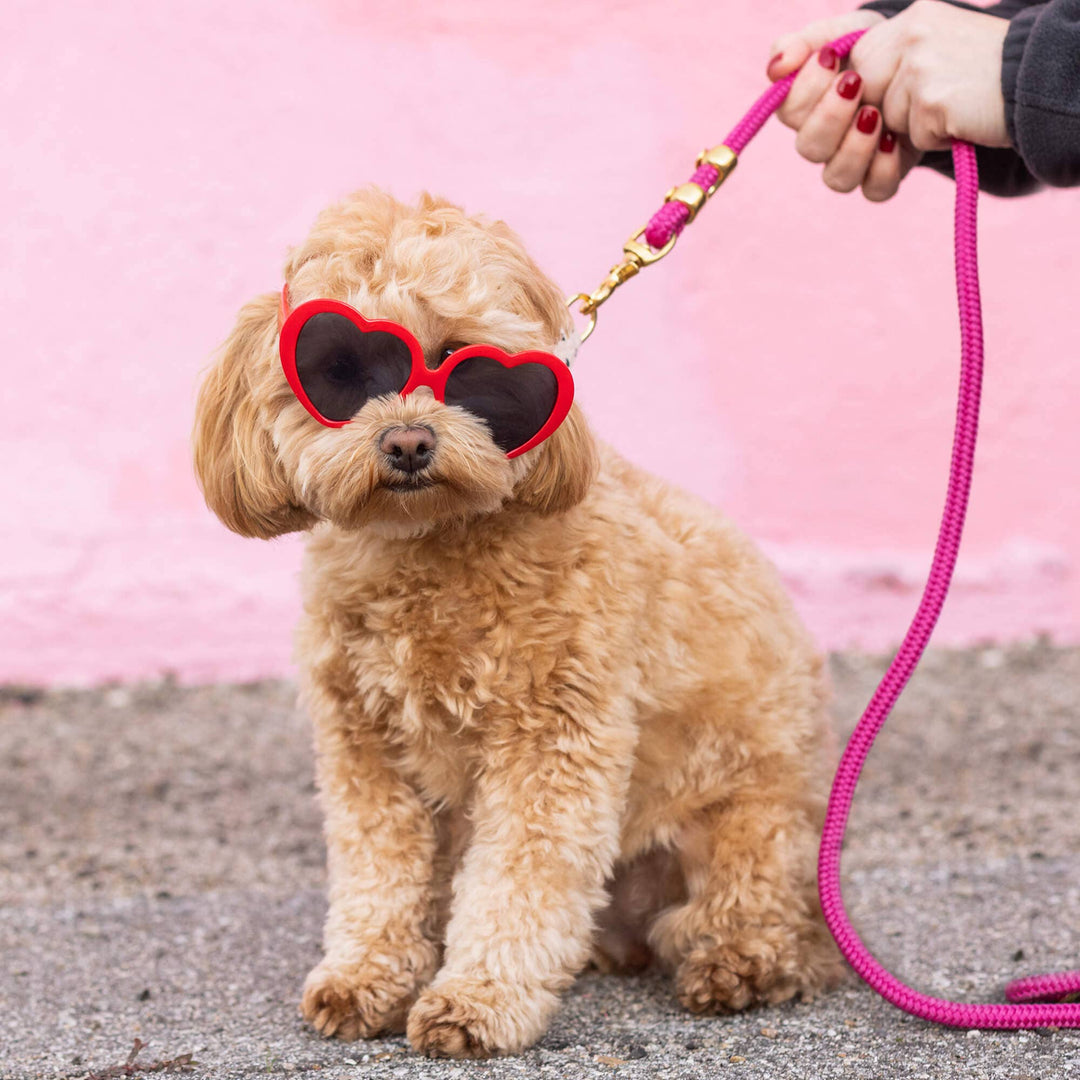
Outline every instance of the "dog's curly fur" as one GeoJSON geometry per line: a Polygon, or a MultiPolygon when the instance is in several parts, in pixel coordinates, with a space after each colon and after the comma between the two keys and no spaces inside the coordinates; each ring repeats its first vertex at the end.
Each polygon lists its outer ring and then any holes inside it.
{"type": "MultiPolygon", "coordinates": [[[[541,1036],[563,990],[590,959],[605,969],[635,969],[656,958],[674,973],[679,1000],[694,1012],[731,1010],[814,992],[835,980],[840,963],[822,923],[815,894],[815,853],[830,753],[822,664],[772,570],[746,539],[711,508],[639,471],[594,441],[577,406],[551,439],[516,459],[507,459],[479,420],[437,402],[428,391],[370,401],[344,429],[321,427],[292,396],[277,359],[277,294],[249,302],[200,392],[195,433],[196,468],[208,503],[230,529],[257,538],[310,529],[304,572],[305,613],[297,636],[304,697],[315,726],[330,880],[324,958],[307,977],[301,1010],[320,1032],[349,1039],[405,1028],[414,1048],[432,1055],[478,1056],[522,1050],[541,1036]],[[389,469],[376,445],[387,426],[420,420],[437,434],[432,486],[408,492],[388,487],[389,469]]],[[[368,189],[325,211],[284,268],[293,303],[324,295],[410,328],[434,367],[447,343],[489,342],[509,352],[550,347],[571,324],[562,299],[509,230],[426,196],[413,208],[368,189]]]]}

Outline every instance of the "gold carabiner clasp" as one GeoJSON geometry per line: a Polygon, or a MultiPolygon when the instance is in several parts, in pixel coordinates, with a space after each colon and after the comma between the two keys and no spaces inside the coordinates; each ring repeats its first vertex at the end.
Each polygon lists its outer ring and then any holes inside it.
{"type": "Polygon", "coordinates": [[[584,344],[595,328],[597,320],[597,306],[592,304],[590,294],[579,293],[571,296],[566,301],[567,307],[572,309],[574,305],[580,301],[582,302],[581,312],[589,318],[589,323],[585,330],[580,336],[579,341],[584,344]]]}
{"type": "Polygon", "coordinates": [[[629,260],[635,262],[638,270],[645,266],[652,265],[668,254],[673,248],[678,238],[677,234],[673,233],[666,243],[658,249],[652,247],[642,240],[648,226],[647,222],[633,234],[625,243],[623,249],[629,260]]]}
{"type": "MultiPolygon", "coordinates": [[[[645,239],[647,224],[633,233],[623,246],[625,260],[614,266],[599,287],[591,294],[579,293],[567,298],[568,308],[580,303],[580,312],[589,318],[589,323],[580,340],[584,342],[595,329],[598,309],[619,286],[668,254],[674,247],[679,234],[674,231],[662,247],[654,249],[645,239]]],[[[683,224],[689,224],[708,199],[735,167],[738,156],[728,147],[722,144],[699,154],[697,165],[709,164],[717,171],[716,180],[706,189],[692,181],[669,190],[665,197],[665,202],[676,201],[687,207],[688,216],[683,224]]]]}
{"type": "Polygon", "coordinates": [[[662,248],[654,249],[641,240],[647,227],[642,225],[625,243],[623,248],[626,258],[615,266],[592,294],[577,293],[567,299],[568,308],[579,302],[581,313],[589,317],[590,321],[581,338],[582,343],[591,335],[596,325],[598,308],[610,297],[617,288],[639,273],[642,268],[656,262],[671,250],[677,238],[674,234],[662,248]]]}

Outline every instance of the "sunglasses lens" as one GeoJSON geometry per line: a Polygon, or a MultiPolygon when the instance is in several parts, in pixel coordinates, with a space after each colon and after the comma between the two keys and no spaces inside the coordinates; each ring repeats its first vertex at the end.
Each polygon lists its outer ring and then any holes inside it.
{"type": "Polygon", "coordinates": [[[328,420],[347,421],[370,399],[400,392],[406,385],[411,371],[412,361],[408,345],[396,335],[380,331],[364,332],[346,317],[332,312],[318,312],[306,321],[298,334],[295,351],[297,376],[307,396],[318,411],[328,420]]]}
{"type": "Polygon", "coordinates": [[[462,360],[450,373],[445,388],[445,404],[460,406],[485,421],[491,430],[494,442],[507,453],[524,445],[544,426],[554,410],[558,397],[558,385],[554,373],[541,363],[523,363],[511,368],[504,366],[492,358],[477,356],[462,360]]]}

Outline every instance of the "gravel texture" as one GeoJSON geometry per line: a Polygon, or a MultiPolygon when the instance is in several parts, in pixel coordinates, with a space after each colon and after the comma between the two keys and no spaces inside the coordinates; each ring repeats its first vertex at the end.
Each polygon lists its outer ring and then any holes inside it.
{"type": "MultiPolygon", "coordinates": [[[[1080,1031],[985,1033],[948,1030],[907,1018],[853,980],[821,1000],[723,1018],[695,1018],[679,1009],[663,976],[622,979],[591,974],[580,977],[541,1045],[520,1057],[480,1063],[435,1062],[413,1055],[402,1038],[348,1044],[320,1039],[295,1012],[300,982],[317,957],[323,912],[323,856],[307,726],[286,683],[184,688],[165,683],[74,692],[0,691],[0,1078],[118,1076],[136,1037],[146,1043],[135,1064],[174,1061],[161,1075],[179,1075],[184,1054],[197,1062],[187,1075],[223,1080],[260,1075],[396,1078],[619,1077],[792,1077],[975,1077],[1048,1080],[1080,1075],[1080,1031]]],[[[1072,795],[1080,765],[1080,652],[1038,643],[1005,651],[935,652],[928,657],[871,759],[854,813],[845,861],[846,899],[867,942],[892,969],[918,988],[960,1000],[999,1000],[1004,981],[1022,974],[1075,966],[1080,952],[1080,837],[1072,795]]],[[[885,666],[882,658],[834,656],[838,728],[849,730],[885,666]]]]}

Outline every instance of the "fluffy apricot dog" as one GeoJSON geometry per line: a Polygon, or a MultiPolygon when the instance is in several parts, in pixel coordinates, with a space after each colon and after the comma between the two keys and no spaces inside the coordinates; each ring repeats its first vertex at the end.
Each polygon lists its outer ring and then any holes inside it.
{"type": "MultiPolygon", "coordinates": [[[[483,420],[425,389],[371,395],[345,426],[320,424],[292,390],[279,357],[279,295],[270,293],[250,301],[200,391],[195,432],[196,467],[207,503],[230,529],[253,538],[307,530],[303,617],[296,640],[305,702],[314,723],[329,869],[325,956],[305,980],[301,1011],[321,1033],[351,1039],[404,1028],[413,1047],[426,1054],[460,1057],[518,1052],[541,1037],[563,991],[590,960],[605,970],[634,970],[655,959],[673,973],[679,999],[692,1012],[726,1011],[812,993],[834,980],[840,968],[815,900],[815,859],[830,748],[821,662],[768,563],[736,529],[706,504],[643,473],[594,440],[576,404],[550,438],[511,457],[483,420]]],[[[290,304],[326,297],[411,331],[430,370],[470,342],[517,352],[550,349],[572,325],[562,298],[508,229],[426,196],[414,208],[365,190],[324,212],[284,267],[290,304]]]]}

